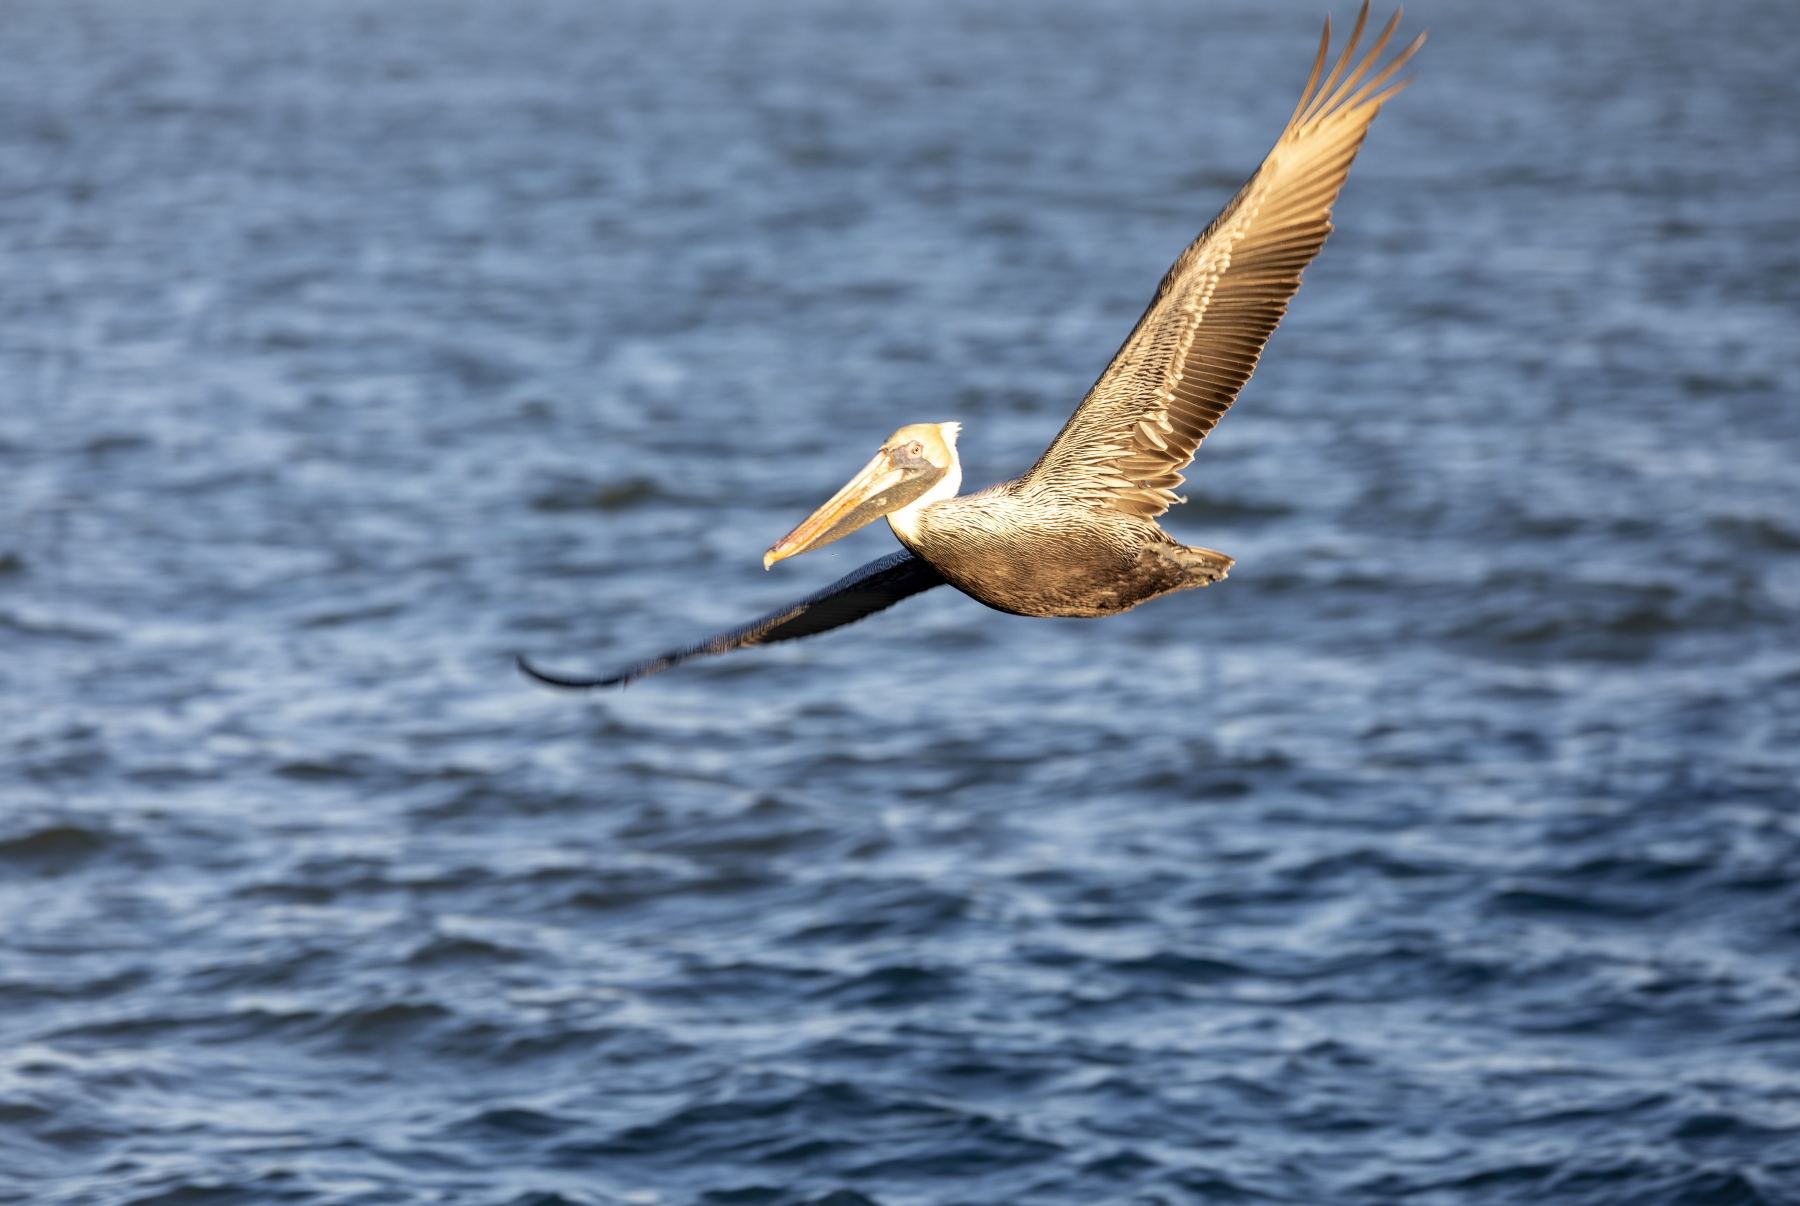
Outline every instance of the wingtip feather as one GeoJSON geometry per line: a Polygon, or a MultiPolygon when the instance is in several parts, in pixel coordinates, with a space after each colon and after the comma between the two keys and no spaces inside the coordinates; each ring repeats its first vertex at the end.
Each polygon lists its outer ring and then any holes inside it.
{"type": "MultiPolygon", "coordinates": [[[[1369,1],[1365,0],[1349,41],[1337,58],[1329,76],[1318,87],[1318,62],[1284,135],[1284,140],[1299,137],[1301,131],[1335,115],[1364,109],[1391,96],[1395,89],[1384,90],[1377,101],[1371,101],[1370,96],[1409,59],[1425,41],[1423,32],[1397,54],[1371,80],[1363,78],[1374,66],[1396,30],[1405,9],[1397,7],[1368,51],[1352,67],[1351,62],[1368,17],[1369,1]]],[[[1328,19],[1325,36],[1330,36],[1328,19]]],[[[1322,48],[1321,58],[1328,52],[1322,48]]]]}
{"type": "Polygon", "coordinates": [[[1300,122],[1302,114],[1313,99],[1314,91],[1327,60],[1331,35],[1331,20],[1328,13],[1325,19],[1318,50],[1308,79],[1294,112],[1290,117],[1288,128],[1292,128],[1300,122]]]}
{"type": "Polygon", "coordinates": [[[1374,43],[1363,57],[1359,60],[1354,69],[1342,82],[1333,96],[1325,105],[1327,112],[1346,104],[1345,99],[1363,76],[1375,63],[1393,35],[1400,19],[1402,9],[1396,9],[1374,43]]]}
{"type": "Polygon", "coordinates": [[[1364,0],[1359,15],[1346,44],[1333,66],[1329,75],[1313,98],[1307,110],[1302,116],[1299,124],[1307,124],[1314,120],[1324,108],[1327,100],[1334,92],[1357,47],[1366,24],[1371,0],[1364,0]]]}
{"type": "Polygon", "coordinates": [[[516,666],[524,675],[543,684],[566,689],[587,689],[615,685],[628,685],[632,676],[628,673],[593,679],[580,679],[561,676],[544,671],[536,667],[523,655],[515,655],[516,666]]]}
{"type": "Polygon", "coordinates": [[[1372,105],[1377,108],[1387,99],[1410,83],[1412,76],[1394,87],[1382,90],[1378,96],[1371,98],[1370,94],[1375,92],[1400,69],[1423,41],[1423,33],[1402,52],[1394,57],[1380,72],[1365,83],[1353,94],[1339,104],[1339,110],[1346,113],[1359,111],[1372,105]]]}

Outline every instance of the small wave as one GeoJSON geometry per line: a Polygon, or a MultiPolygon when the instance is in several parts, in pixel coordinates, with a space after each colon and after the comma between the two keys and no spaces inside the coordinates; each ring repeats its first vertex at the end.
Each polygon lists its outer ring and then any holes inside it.
{"type": "Polygon", "coordinates": [[[467,936],[438,935],[414,950],[405,960],[408,965],[424,967],[458,964],[507,963],[521,961],[528,957],[525,953],[503,946],[467,936]]]}
{"type": "Polygon", "coordinates": [[[955,974],[914,966],[890,966],[874,970],[827,989],[823,994],[842,1004],[872,1008],[902,1008],[941,1000],[957,994],[959,978],[955,974]]]}
{"type": "Polygon", "coordinates": [[[449,1133],[478,1140],[539,1139],[562,1134],[581,1125],[578,1121],[557,1116],[522,1107],[497,1107],[483,1110],[476,1115],[452,1126],[449,1133]]]}
{"type": "Polygon", "coordinates": [[[632,477],[610,482],[597,482],[587,479],[564,479],[553,484],[533,499],[532,506],[538,511],[555,513],[588,511],[615,512],[633,509],[663,498],[660,488],[654,480],[643,477],[632,477]]]}
{"type": "Polygon", "coordinates": [[[107,832],[67,822],[50,824],[15,837],[0,840],[0,862],[46,874],[64,873],[75,868],[108,849],[114,840],[107,832]]]}
{"type": "Polygon", "coordinates": [[[1169,952],[1159,952],[1150,956],[1113,962],[1110,966],[1116,971],[1134,977],[1180,984],[1212,984],[1240,978],[1250,974],[1249,970],[1228,960],[1169,952]]]}
{"type": "Polygon", "coordinates": [[[805,1164],[810,1171],[862,1178],[896,1174],[953,1179],[971,1178],[1053,1159],[1064,1150],[1056,1144],[1023,1135],[1000,1119],[921,1098],[873,1091],[843,1082],[828,1082],[781,1094],[752,1096],[684,1107],[653,1123],[630,1127],[604,1139],[568,1142],[553,1149],[559,1158],[575,1163],[633,1161],[689,1163],[728,1153],[734,1160],[783,1165],[805,1164]],[[886,1128],[904,1122],[897,1134],[886,1128]]]}
{"type": "Polygon", "coordinates": [[[1507,912],[1530,914],[1560,914],[1577,917],[1635,920],[1654,916],[1674,908],[1679,902],[1661,893],[1629,897],[1607,896],[1541,885],[1528,886],[1520,885],[1498,891],[1491,897],[1494,907],[1507,912]]]}

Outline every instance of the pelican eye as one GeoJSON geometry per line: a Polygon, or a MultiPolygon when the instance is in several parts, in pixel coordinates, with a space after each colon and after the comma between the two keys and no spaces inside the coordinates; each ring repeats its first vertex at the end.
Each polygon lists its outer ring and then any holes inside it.
{"type": "Polygon", "coordinates": [[[924,449],[921,441],[913,440],[901,445],[889,447],[886,451],[893,464],[900,468],[910,471],[932,470],[938,468],[923,456],[924,449]]]}

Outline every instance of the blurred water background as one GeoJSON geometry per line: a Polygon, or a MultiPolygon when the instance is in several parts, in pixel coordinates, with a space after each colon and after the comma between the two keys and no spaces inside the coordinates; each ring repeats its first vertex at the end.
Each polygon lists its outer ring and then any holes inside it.
{"type": "Polygon", "coordinates": [[[904,422],[960,419],[971,486],[1024,469],[1107,361],[1170,261],[1261,159],[1302,87],[1323,9],[1318,0],[1055,3],[9,0],[0,15],[0,1201],[62,1204],[467,1203],[482,1206],[907,1206],[1257,1202],[1738,1204],[1800,1201],[1800,20],[1792,2],[1418,3],[1419,81],[1377,121],[1327,244],[1254,381],[1200,456],[1170,529],[1239,559],[1228,582],[1103,621],[1022,621],[942,590],[830,637],[683,668],[621,694],[554,695],[518,678],[511,655],[598,670],[757,614],[894,547],[884,526],[764,573],[758,557],[904,422]]]}

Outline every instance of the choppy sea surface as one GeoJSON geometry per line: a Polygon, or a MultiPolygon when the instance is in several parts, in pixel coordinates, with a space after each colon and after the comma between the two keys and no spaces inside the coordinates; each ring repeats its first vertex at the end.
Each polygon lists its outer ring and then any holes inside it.
{"type": "Polygon", "coordinates": [[[1105,364],[1173,257],[1256,165],[1294,104],[1324,10],[1315,0],[1122,3],[14,0],[0,14],[0,1202],[93,1206],[454,1203],[475,1206],[1031,1206],[1219,1203],[1727,1205],[1800,1201],[1800,15],[1790,2],[1416,4],[1418,82],[1380,117],[1340,203],[1338,226],[1248,389],[1197,459],[1173,532],[1238,558],[1229,581],[1103,621],[1019,620],[942,589],[830,636],[682,668],[622,693],[555,694],[521,680],[511,656],[600,670],[753,616],[894,547],[882,526],[765,574],[758,557],[905,422],[960,420],[971,486],[1024,469],[1105,364]]]}

